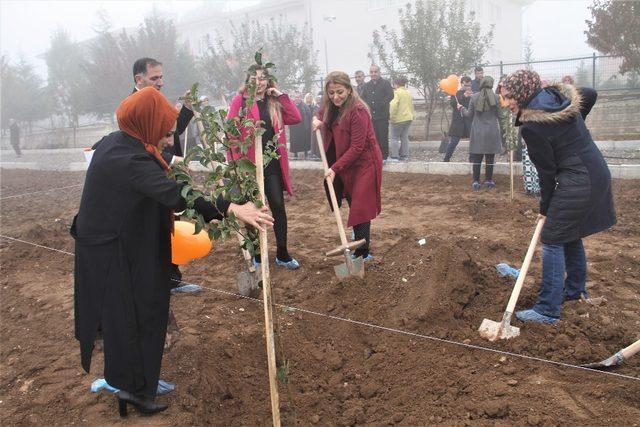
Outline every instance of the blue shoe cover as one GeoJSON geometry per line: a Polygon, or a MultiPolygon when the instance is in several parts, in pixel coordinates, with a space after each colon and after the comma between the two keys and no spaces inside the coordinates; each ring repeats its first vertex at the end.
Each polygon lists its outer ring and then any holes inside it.
{"type": "MultiPolygon", "coordinates": [[[[105,379],[101,378],[94,381],[91,385],[91,391],[95,393],[102,390],[106,390],[112,393],[118,393],[119,389],[113,387],[107,383],[105,379]]],[[[163,395],[168,393],[174,390],[176,386],[175,383],[170,382],[162,380],[159,380],[157,390],[157,395],[163,395]]]]}
{"type": "Polygon", "coordinates": [[[201,292],[203,288],[201,286],[193,284],[186,284],[171,289],[171,294],[184,293],[197,293],[201,292]]]}
{"type": "Polygon", "coordinates": [[[290,270],[294,270],[299,268],[300,266],[299,262],[294,258],[293,257],[290,261],[286,262],[280,260],[276,257],[275,263],[279,266],[282,266],[290,270]]]}
{"type": "Polygon", "coordinates": [[[527,321],[542,323],[551,324],[556,324],[560,319],[544,315],[538,313],[532,309],[527,310],[522,310],[515,313],[516,318],[524,322],[529,322],[527,321]]]}
{"type": "Polygon", "coordinates": [[[505,263],[501,263],[496,265],[496,269],[500,275],[504,277],[509,276],[517,279],[517,278],[519,274],[519,270],[514,268],[509,265],[505,263]]]}

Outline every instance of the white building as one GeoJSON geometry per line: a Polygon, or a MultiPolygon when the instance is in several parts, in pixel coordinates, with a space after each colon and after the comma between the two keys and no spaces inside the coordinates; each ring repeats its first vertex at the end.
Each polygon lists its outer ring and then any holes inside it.
{"type": "MultiPolygon", "coordinates": [[[[188,40],[194,54],[201,55],[207,47],[208,40],[216,39],[218,32],[224,38],[229,32],[229,21],[239,24],[248,18],[265,20],[282,17],[288,22],[302,27],[305,22],[310,24],[314,46],[318,53],[318,64],[322,72],[339,69],[351,74],[358,69],[367,70],[371,60],[369,54],[375,54],[372,42],[372,32],[384,25],[390,29],[399,29],[398,10],[411,0],[261,0],[236,2],[216,0],[205,4],[199,9],[185,15],[178,24],[179,33],[188,40]]],[[[466,10],[475,12],[475,18],[481,25],[483,33],[494,27],[493,45],[486,53],[485,61],[489,63],[521,61],[522,57],[522,8],[534,0],[466,0],[466,10]]]]}

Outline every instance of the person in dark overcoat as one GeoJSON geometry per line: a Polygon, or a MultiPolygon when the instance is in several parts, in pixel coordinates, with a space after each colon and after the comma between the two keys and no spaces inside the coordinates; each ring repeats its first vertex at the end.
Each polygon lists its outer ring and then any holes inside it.
{"type": "Polygon", "coordinates": [[[541,235],[543,250],[543,262],[542,281],[537,301],[532,309],[516,312],[516,317],[524,321],[555,323],[560,318],[562,302],[586,297],[587,264],[582,238],[606,230],[616,223],[610,172],[603,156],[595,144],[584,120],[597,100],[597,91],[587,88],[577,89],[574,85],[558,84],[542,88],[539,75],[535,71],[519,70],[507,78],[502,89],[502,95],[509,103],[511,111],[517,114],[516,125],[521,127],[521,132],[531,159],[538,171],[541,191],[540,212],[546,219],[541,235]]]}
{"type": "Polygon", "coordinates": [[[471,119],[464,117],[457,107],[458,103],[468,108],[470,99],[473,94],[471,87],[471,79],[468,75],[461,78],[461,89],[457,91],[455,95],[450,97],[450,105],[452,109],[452,114],[450,126],[448,134],[449,140],[443,161],[449,162],[460,140],[464,138],[469,138],[469,134],[471,126],[471,119]]]}
{"type": "MultiPolygon", "coordinates": [[[[96,149],[88,169],[78,213],[74,218],[71,233],[75,240],[75,283],[74,287],[75,335],[80,343],[82,368],[89,372],[96,333],[101,330],[104,342],[104,376],[109,385],[119,389],[120,414],[125,416],[128,403],[145,413],[158,412],[167,408],[155,402],[169,312],[171,247],[170,238],[174,211],[184,210],[187,204],[181,195],[182,186],[167,176],[169,167],[161,156],[159,147],[173,138],[178,112],[157,89],[149,87],[136,92],[125,99],[116,111],[120,130],[109,135],[96,149]]],[[[270,215],[249,203],[240,207],[220,199],[214,205],[201,198],[196,201],[195,208],[209,221],[232,212],[242,220],[254,226],[271,223],[270,215]]]]}
{"type": "Polygon", "coordinates": [[[321,129],[323,136],[323,143],[330,169],[325,175],[332,178],[339,204],[345,196],[350,206],[347,225],[353,227],[355,240],[366,239],[366,244],[355,250],[354,257],[362,256],[365,261],[373,258],[369,253],[371,221],[381,213],[382,153],[376,139],[369,109],[352,87],[348,74],[336,70],[327,76],[325,84],[323,105],[314,119],[313,130],[321,129]]]}
{"type": "Polygon", "coordinates": [[[14,150],[17,157],[21,157],[20,140],[20,129],[15,119],[10,119],[9,123],[10,133],[10,143],[14,150]]]}
{"type": "Polygon", "coordinates": [[[304,102],[300,93],[295,93],[293,101],[301,116],[301,121],[294,125],[289,125],[290,133],[290,147],[289,151],[294,154],[298,158],[304,159],[307,153],[311,148],[311,128],[312,112],[308,105],[304,102]]]}
{"type": "Polygon", "coordinates": [[[359,95],[363,101],[367,104],[371,113],[372,121],[376,138],[380,146],[384,161],[389,157],[389,133],[390,103],[394,97],[394,91],[389,81],[381,77],[379,65],[370,65],[370,80],[364,84],[362,91],[359,95]]]}

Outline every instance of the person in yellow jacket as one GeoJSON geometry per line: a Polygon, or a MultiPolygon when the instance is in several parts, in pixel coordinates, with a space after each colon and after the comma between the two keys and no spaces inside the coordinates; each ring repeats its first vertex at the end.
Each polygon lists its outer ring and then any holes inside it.
{"type": "Polygon", "coordinates": [[[391,140],[391,152],[390,161],[408,161],[409,157],[409,132],[410,126],[413,120],[414,111],[412,95],[408,91],[406,87],[408,81],[405,76],[398,76],[394,81],[394,97],[390,104],[391,140]]]}

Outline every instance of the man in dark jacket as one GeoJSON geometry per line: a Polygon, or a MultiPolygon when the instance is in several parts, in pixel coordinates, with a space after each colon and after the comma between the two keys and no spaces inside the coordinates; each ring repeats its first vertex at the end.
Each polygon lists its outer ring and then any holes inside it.
{"type": "Polygon", "coordinates": [[[376,138],[383,154],[383,159],[386,160],[389,154],[389,131],[390,103],[394,97],[394,92],[390,82],[380,76],[380,68],[376,65],[371,65],[370,70],[370,81],[365,84],[362,93],[362,98],[367,104],[371,110],[372,119],[376,138]]]}
{"type": "MultiPolygon", "coordinates": [[[[162,63],[152,58],[145,57],[137,60],[133,66],[133,74],[135,86],[132,93],[145,87],[152,86],[158,90],[161,90],[164,84],[163,79],[162,63]]],[[[177,122],[176,131],[174,135],[174,141],[173,145],[168,145],[164,148],[162,156],[168,164],[181,160],[184,155],[180,141],[180,137],[184,132],[193,116],[193,112],[190,103],[185,100],[178,117],[177,122]]],[[[187,91],[185,97],[191,92],[187,91]]]]}
{"type": "Polygon", "coordinates": [[[458,103],[462,105],[466,108],[469,108],[469,103],[470,99],[473,94],[471,87],[472,82],[470,76],[463,76],[461,79],[461,88],[455,95],[450,97],[450,104],[452,108],[452,116],[449,131],[449,142],[443,161],[445,162],[449,162],[461,138],[469,138],[469,134],[471,126],[471,119],[463,116],[457,107],[458,103]]]}
{"type": "MultiPolygon", "coordinates": [[[[132,93],[147,87],[151,86],[160,91],[164,84],[163,80],[162,63],[152,58],[145,57],[137,60],[133,66],[133,74],[135,85],[132,93]]],[[[177,161],[181,161],[184,156],[180,141],[180,137],[187,127],[193,115],[190,104],[185,100],[177,119],[176,130],[174,134],[173,145],[167,144],[162,152],[163,159],[170,165],[177,161]]],[[[174,288],[178,288],[181,282],[182,274],[177,265],[172,264],[171,269],[171,277],[174,288]]],[[[191,92],[188,90],[185,96],[191,92]]],[[[194,288],[187,288],[190,289],[199,290],[194,288]]]]}
{"type": "Polygon", "coordinates": [[[482,67],[481,66],[477,66],[474,70],[474,74],[475,78],[472,82],[471,88],[473,93],[476,93],[480,91],[480,85],[484,76],[484,72],[482,67]]]}
{"type": "Polygon", "coordinates": [[[586,297],[587,264],[582,238],[607,229],[616,223],[610,172],[604,158],[594,142],[584,120],[597,99],[597,93],[592,89],[584,88],[578,89],[571,85],[559,84],[543,88],[538,73],[528,70],[519,70],[507,78],[502,89],[502,95],[509,103],[511,111],[517,114],[516,125],[521,127],[521,133],[528,149],[529,155],[539,174],[541,191],[540,216],[546,218],[541,235],[543,250],[542,281],[537,301],[533,308],[516,312],[516,316],[519,320],[553,324],[559,320],[562,302],[586,297]]]}
{"type": "Polygon", "coordinates": [[[21,157],[20,140],[20,129],[17,123],[14,119],[10,119],[10,143],[16,153],[16,157],[21,157]]]}

